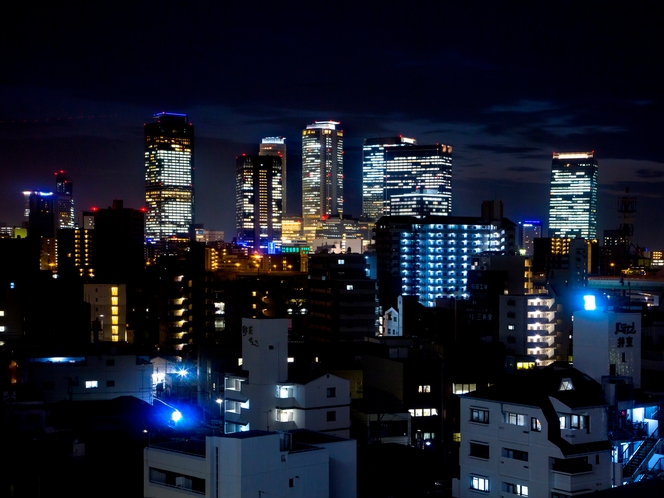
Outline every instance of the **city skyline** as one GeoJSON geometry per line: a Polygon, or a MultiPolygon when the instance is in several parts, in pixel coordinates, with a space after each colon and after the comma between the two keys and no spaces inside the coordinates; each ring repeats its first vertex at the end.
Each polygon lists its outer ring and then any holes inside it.
{"type": "Polygon", "coordinates": [[[9,53],[1,65],[3,99],[0,111],[1,222],[21,224],[22,190],[51,190],[52,172],[62,169],[76,181],[76,210],[110,205],[113,199],[123,198],[127,206],[138,208],[144,205],[142,122],[157,110],[186,112],[197,127],[196,162],[196,220],[208,228],[234,233],[234,160],[239,153],[255,154],[261,137],[284,136],[289,144],[289,214],[300,212],[299,139],[303,124],[326,118],[344,123],[344,213],[361,215],[362,141],[369,136],[416,136],[421,144],[441,141],[454,147],[453,215],[477,215],[482,199],[502,199],[506,216],[514,221],[547,220],[551,153],[560,150],[595,150],[600,164],[598,182],[598,232],[619,227],[616,202],[627,186],[637,199],[634,241],[653,250],[664,248],[664,234],[654,213],[664,210],[664,146],[661,142],[662,73],[655,61],[663,41],[658,19],[647,5],[631,5],[627,10],[598,3],[523,6],[490,4],[478,9],[465,5],[414,4],[399,17],[369,2],[318,13],[320,34],[344,33],[334,44],[340,62],[321,65],[319,43],[301,43],[312,36],[303,10],[294,5],[255,11],[251,5],[188,7],[167,3],[159,11],[139,3],[130,12],[119,7],[107,10],[102,25],[93,11],[45,6],[33,11],[22,5],[0,36],[9,53]],[[149,25],[187,33],[171,51],[154,51],[144,28],[149,25]],[[269,54],[280,55],[279,78],[255,79],[254,69],[269,54]],[[241,26],[251,18],[257,35],[247,43],[241,26]],[[283,27],[272,36],[273,25],[283,27]],[[186,61],[185,69],[172,61],[186,61]]]}

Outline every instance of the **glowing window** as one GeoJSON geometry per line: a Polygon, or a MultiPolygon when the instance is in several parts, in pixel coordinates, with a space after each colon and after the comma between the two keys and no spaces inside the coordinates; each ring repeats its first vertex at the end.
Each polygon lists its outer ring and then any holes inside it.
{"type": "Polygon", "coordinates": [[[92,381],[85,381],[85,385],[86,389],[97,388],[98,388],[98,381],[94,380],[92,381]]]}
{"type": "Polygon", "coordinates": [[[112,316],[111,319],[111,323],[115,325],[119,323],[119,317],[117,316],[112,316]]]}
{"type": "Polygon", "coordinates": [[[119,303],[119,298],[117,297],[111,297],[111,304],[117,306],[119,303]]]}
{"type": "Polygon", "coordinates": [[[112,306],[111,309],[111,314],[114,315],[118,315],[118,307],[116,306],[112,306]]]}
{"type": "Polygon", "coordinates": [[[111,295],[114,296],[118,296],[118,287],[114,286],[112,287],[111,288],[111,295]]]}

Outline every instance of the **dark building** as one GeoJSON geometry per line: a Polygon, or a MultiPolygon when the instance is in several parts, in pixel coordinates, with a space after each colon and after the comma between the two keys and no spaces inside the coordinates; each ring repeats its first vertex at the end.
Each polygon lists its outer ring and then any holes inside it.
{"type": "Polygon", "coordinates": [[[28,218],[28,236],[38,238],[55,238],[55,197],[53,192],[43,192],[36,190],[24,193],[28,198],[28,207],[29,211],[28,218]]]}
{"type": "Polygon", "coordinates": [[[268,155],[243,155],[236,158],[236,223],[238,243],[256,252],[273,254],[281,244],[282,222],[282,195],[283,191],[282,176],[282,161],[280,157],[268,155]]]}
{"type": "Polygon", "coordinates": [[[73,180],[62,170],[55,173],[56,181],[56,206],[55,210],[56,220],[55,224],[57,229],[62,228],[75,228],[75,216],[73,194],[73,180]]]}
{"type": "Polygon", "coordinates": [[[377,289],[376,281],[367,277],[367,263],[363,254],[315,254],[309,258],[309,309],[308,322],[309,334],[317,339],[325,341],[347,341],[362,340],[366,337],[372,337],[376,335],[378,316],[377,289]]]}

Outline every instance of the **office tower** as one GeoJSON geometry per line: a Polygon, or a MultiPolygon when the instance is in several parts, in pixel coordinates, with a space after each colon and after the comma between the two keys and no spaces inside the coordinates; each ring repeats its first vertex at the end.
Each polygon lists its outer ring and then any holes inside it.
{"type": "Polygon", "coordinates": [[[452,147],[448,145],[436,144],[434,145],[410,145],[399,147],[390,147],[385,149],[384,214],[388,214],[391,196],[396,195],[410,194],[418,190],[425,191],[434,191],[440,195],[443,203],[442,210],[447,214],[451,214],[452,200],[451,180],[452,172],[452,147]]]}
{"type": "Polygon", "coordinates": [[[73,183],[71,178],[62,170],[55,172],[56,182],[56,210],[55,214],[56,218],[55,224],[56,228],[74,228],[75,224],[75,217],[73,195],[73,183]]]}
{"type": "Polygon", "coordinates": [[[596,238],[597,215],[597,186],[598,164],[593,152],[577,152],[553,153],[551,176],[549,219],[549,237],[556,238],[574,238],[578,236],[592,240],[596,238]]]}
{"type": "Polygon", "coordinates": [[[542,234],[541,229],[541,221],[534,220],[532,221],[524,221],[521,227],[521,247],[524,251],[524,255],[529,256],[534,256],[534,239],[541,238],[542,234]]]}
{"type": "Polygon", "coordinates": [[[162,112],[154,115],[156,121],[145,125],[145,186],[147,211],[145,234],[147,239],[157,242],[182,233],[188,233],[189,225],[194,222],[194,188],[193,181],[194,163],[193,159],[194,137],[194,126],[187,122],[187,115],[162,112]]]}
{"type": "Polygon", "coordinates": [[[317,121],[313,124],[308,125],[302,133],[302,208],[304,236],[309,243],[314,240],[317,222],[322,218],[343,213],[343,131],[336,128],[340,123],[333,121],[317,121]]]}
{"type": "Polygon", "coordinates": [[[389,212],[391,216],[413,216],[421,218],[428,216],[445,216],[449,215],[449,204],[448,199],[444,194],[440,194],[436,191],[419,189],[413,192],[405,194],[391,196],[389,202],[389,212]]]}
{"type": "Polygon", "coordinates": [[[375,220],[386,213],[385,208],[384,188],[385,184],[385,149],[391,147],[395,147],[418,144],[414,138],[398,137],[376,138],[371,138],[365,139],[363,147],[363,177],[362,200],[362,216],[375,220]]]}
{"type": "Polygon", "coordinates": [[[268,155],[275,155],[281,157],[282,195],[282,212],[285,216],[287,212],[287,159],[285,137],[266,137],[263,138],[259,148],[259,155],[263,156],[268,155]]]}
{"type": "Polygon", "coordinates": [[[236,223],[238,243],[263,254],[274,254],[277,247],[281,246],[282,208],[282,167],[281,158],[277,156],[243,155],[236,158],[236,223]]]}

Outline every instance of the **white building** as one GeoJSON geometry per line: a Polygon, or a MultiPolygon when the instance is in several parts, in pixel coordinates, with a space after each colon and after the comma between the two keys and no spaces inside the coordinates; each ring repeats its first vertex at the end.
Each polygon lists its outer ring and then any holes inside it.
{"type": "Polygon", "coordinates": [[[224,396],[220,401],[224,408],[226,432],[245,431],[253,429],[279,430],[308,429],[348,438],[350,431],[350,384],[348,380],[331,374],[313,371],[305,378],[290,378],[288,368],[288,319],[243,319],[242,334],[242,368],[249,373],[246,377],[235,375],[226,375],[224,396]]]}
{"type": "Polygon", "coordinates": [[[248,431],[216,437],[207,437],[203,440],[194,440],[165,443],[147,447],[144,451],[144,496],[164,498],[194,496],[222,498],[265,497],[276,496],[283,497],[354,498],[356,494],[356,441],[305,431],[296,431],[292,433],[282,433],[258,431],[248,431]]]}
{"type": "Polygon", "coordinates": [[[454,497],[493,496],[520,496],[565,498],[612,487],[611,443],[607,437],[607,405],[603,398],[601,386],[591,378],[566,364],[555,363],[541,370],[528,371],[512,376],[502,383],[461,396],[461,412],[460,479],[454,482],[454,497]]]}
{"type": "Polygon", "coordinates": [[[576,367],[585,372],[598,382],[602,382],[602,377],[607,375],[631,377],[635,388],[639,388],[641,383],[641,313],[626,313],[610,312],[599,310],[583,310],[575,312],[573,316],[574,330],[574,363],[576,367]]]}
{"type": "Polygon", "coordinates": [[[29,380],[42,391],[46,404],[66,400],[75,401],[108,400],[123,396],[131,395],[152,405],[152,381],[153,367],[149,359],[134,355],[99,355],[33,358],[29,360],[29,380]]]}

